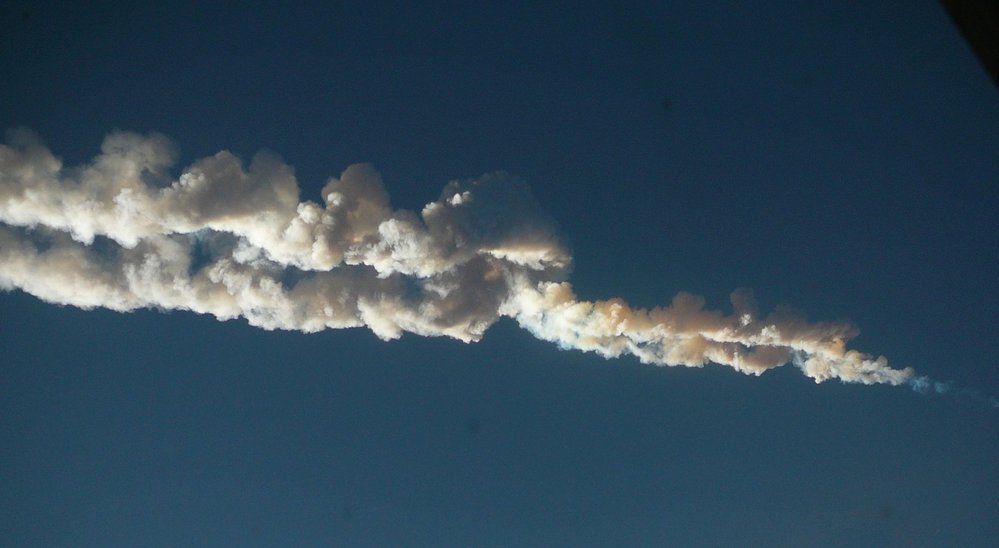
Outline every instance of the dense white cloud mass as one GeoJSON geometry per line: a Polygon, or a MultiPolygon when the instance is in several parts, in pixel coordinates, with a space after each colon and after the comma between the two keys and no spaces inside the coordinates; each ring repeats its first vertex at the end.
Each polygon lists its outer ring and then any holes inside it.
{"type": "Polygon", "coordinates": [[[52,303],[126,311],[146,307],[187,310],[227,319],[243,317],[257,327],[315,332],[323,329],[366,326],[386,340],[407,332],[475,341],[501,316],[511,317],[534,335],[565,348],[596,352],[609,358],[631,353],[647,364],[697,366],[712,362],[754,375],[791,362],[817,382],[835,378],[848,382],[901,384],[912,380],[913,371],[889,368],[887,360],[845,348],[856,329],[843,323],[810,323],[782,311],[761,317],[747,291],[732,294],[733,315],[705,309],[702,297],[679,293],[669,307],[634,309],[619,299],[593,302],[578,300],[566,278],[572,257],[525,184],[505,174],[490,174],[471,181],[453,181],[419,213],[392,209],[378,172],[366,165],[352,165],[322,188],[322,202],[301,201],[293,170],[272,154],[258,153],[247,168],[228,151],[197,161],[174,180],[169,171],[175,160],[174,148],[165,137],[118,132],[106,137],[99,155],[88,165],[67,169],[32,133],[23,130],[9,133],[6,146],[0,145],[0,288],[22,290],[52,303]]]}

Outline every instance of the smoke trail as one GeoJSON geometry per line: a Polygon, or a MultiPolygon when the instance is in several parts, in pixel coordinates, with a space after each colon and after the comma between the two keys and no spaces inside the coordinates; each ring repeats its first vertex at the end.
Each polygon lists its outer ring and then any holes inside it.
{"type": "Polygon", "coordinates": [[[259,153],[247,167],[226,151],[195,162],[174,180],[168,171],[176,159],[173,145],[163,136],[117,132],[106,137],[99,155],[87,165],[67,169],[31,132],[11,131],[0,153],[0,288],[22,290],[50,302],[125,311],[148,307],[194,311],[225,319],[242,317],[256,327],[305,331],[365,326],[384,339],[395,339],[405,332],[475,341],[503,315],[510,318],[542,340],[608,357],[631,354],[647,364],[700,367],[712,361],[754,376],[791,362],[818,383],[832,378],[847,382],[919,385],[911,369],[891,369],[885,359],[845,348],[857,331],[852,325],[828,322],[811,323],[781,310],[761,317],[749,291],[732,293],[733,314],[705,310],[703,298],[681,292],[668,307],[634,308],[619,299],[591,302],[578,299],[566,279],[572,260],[551,219],[541,208],[523,182],[502,173],[447,184],[439,197],[418,212],[392,209],[379,176],[369,165],[352,165],[322,188],[322,202],[301,201],[293,170],[274,155],[259,153]]]}
{"type": "Polygon", "coordinates": [[[999,409],[999,398],[992,396],[988,396],[976,390],[958,385],[951,381],[946,382],[936,381],[925,376],[909,378],[908,383],[913,390],[923,395],[930,396],[944,396],[973,407],[999,409]]]}

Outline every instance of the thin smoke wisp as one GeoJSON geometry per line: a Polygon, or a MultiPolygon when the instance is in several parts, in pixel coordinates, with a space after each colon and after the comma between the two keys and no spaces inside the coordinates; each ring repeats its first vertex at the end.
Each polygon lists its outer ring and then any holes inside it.
{"type": "Polygon", "coordinates": [[[567,349],[591,351],[610,358],[629,354],[648,364],[697,367],[714,362],[753,376],[789,363],[817,382],[833,379],[849,382],[896,385],[914,382],[913,370],[890,368],[886,359],[846,348],[857,331],[851,324],[809,321],[782,311],[761,316],[748,291],[732,293],[733,313],[708,310],[702,297],[681,293],[667,306],[642,310],[619,299],[588,301],[577,298],[567,278],[572,259],[551,220],[521,181],[502,172],[447,184],[438,198],[419,211],[393,210],[379,175],[370,165],[352,165],[323,187],[319,201],[303,200],[293,170],[273,154],[258,153],[247,166],[227,151],[199,160],[174,177],[175,148],[164,136],[117,132],[107,136],[98,155],[86,165],[67,167],[31,132],[17,129],[0,148],[0,289],[24,291],[45,301],[84,308],[188,310],[225,320],[243,317],[254,327],[306,331],[364,326],[385,340],[407,332],[476,342],[500,317],[509,317],[537,337],[567,349]]]}

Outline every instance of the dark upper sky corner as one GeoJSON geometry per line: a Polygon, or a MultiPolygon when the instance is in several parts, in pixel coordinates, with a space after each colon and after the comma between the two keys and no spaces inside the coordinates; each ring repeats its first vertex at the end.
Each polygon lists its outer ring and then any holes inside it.
{"type": "Polygon", "coordinates": [[[989,72],[994,84],[999,88],[999,6],[986,0],[942,0],[941,3],[957,26],[985,69],[989,72]]]}

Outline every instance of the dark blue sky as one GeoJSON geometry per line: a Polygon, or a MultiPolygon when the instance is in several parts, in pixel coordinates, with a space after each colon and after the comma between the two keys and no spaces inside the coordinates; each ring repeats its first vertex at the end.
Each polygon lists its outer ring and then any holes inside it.
{"type": "MultiPolygon", "coordinates": [[[[0,13],[0,127],[32,127],[69,166],[91,159],[112,129],[162,132],[178,143],[182,165],[225,148],[247,158],[264,147],[295,167],[304,198],[317,199],[320,186],[352,162],[371,162],[381,171],[395,207],[418,209],[451,180],[503,169],[525,179],[571,243],[576,263],[572,279],[581,298],[621,297],[642,307],[667,303],[678,290],[703,294],[712,307],[724,307],[733,288],[752,287],[764,309],[786,303],[817,319],[849,319],[863,331],[850,346],[986,394],[999,394],[997,314],[999,307],[999,94],[941,8],[934,2],[730,5],[689,3],[464,6],[463,2],[404,8],[332,3],[307,7],[163,5],[157,8],[8,2],[0,13]]],[[[478,344],[408,336],[387,344],[363,329],[305,335],[262,330],[185,313],[80,311],[14,292],[0,296],[0,537],[11,545],[396,545],[995,546],[999,536],[999,414],[965,402],[921,396],[905,388],[813,383],[789,366],[755,379],[721,368],[665,369],[556,349],[503,320],[478,344]]]]}

